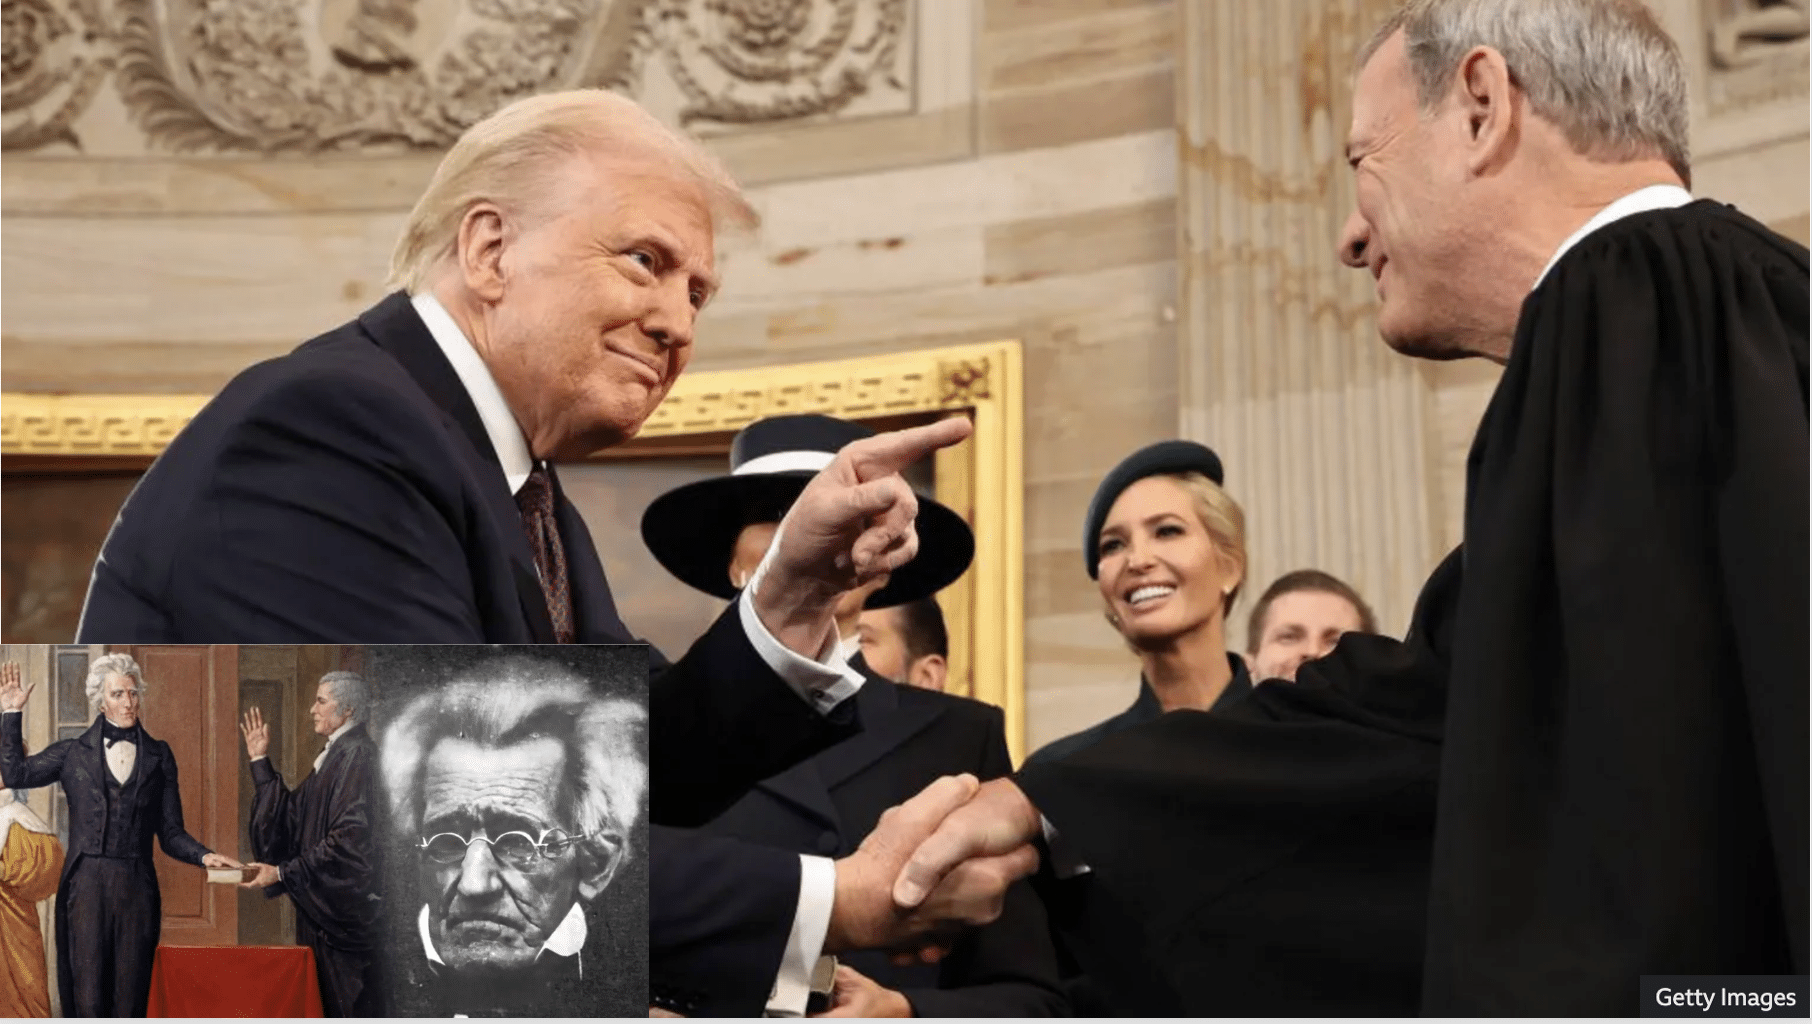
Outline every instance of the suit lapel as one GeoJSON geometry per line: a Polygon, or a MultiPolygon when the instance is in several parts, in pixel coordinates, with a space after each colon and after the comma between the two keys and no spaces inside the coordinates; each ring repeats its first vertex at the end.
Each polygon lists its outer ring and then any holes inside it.
{"type": "Polygon", "coordinates": [[[97,717],[96,721],[81,739],[80,743],[93,778],[97,786],[104,790],[110,773],[106,762],[103,738],[102,718],[97,717]]]}
{"type": "Polygon", "coordinates": [[[942,713],[942,706],[901,699],[900,685],[877,675],[858,654],[850,664],[863,674],[866,681],[856,696],[863,732],[829,749],[816,760],[824,787],[831,789],[864,770],[934,722],[942,713]]]}
{"type": "Polygon", "coordinates": [[[467,440],[485,503],[507,547],[515,587],[535,643],[554,643],[554,632],[518,507],[510,492],[499,459],[471,397],[405,293],[396,292],[359,316],[359,321],[378,346],[395,359],[443,413],[447,427],[467,440]]]}
{"type": "Polygon", "coordinates": [[[875,763],[938,719],[943,707],[902,701],[898,685],[874,673],[859,655],[849,661],[866,679],[855,698],[864,731],[763,782],[757,787],[795,806],[842,835],[843,827],[831,790],[875,763]]]}
{"type": "Polygon", "coordinates": [[[157,751],[160,745],[146,733],[141,724],[139,732],[139,741],[133,773],[128,776],[128,785],[136,778],[139,783],[140,800],[150,790],[142,784],[159,763],[157,751]]]}

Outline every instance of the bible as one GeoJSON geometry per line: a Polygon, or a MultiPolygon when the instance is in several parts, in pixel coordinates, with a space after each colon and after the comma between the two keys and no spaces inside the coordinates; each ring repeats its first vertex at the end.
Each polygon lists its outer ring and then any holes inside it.
{"type": "Polygon", "coordinates": [[[215,884],[224,884],[235,885],[251,880],[257,873],[255,868],[248,867],[244,868],[207,868],[207,882],[215,884]]]}

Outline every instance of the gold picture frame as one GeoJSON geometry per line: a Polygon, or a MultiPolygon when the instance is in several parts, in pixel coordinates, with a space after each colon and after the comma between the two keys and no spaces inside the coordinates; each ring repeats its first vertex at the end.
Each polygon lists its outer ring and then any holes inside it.
{"type": "MultiPolygon", "coordinates": [[[[820,413],[846,419],[912,421],[951,415],[969,415],[976,429],[966,442],[937,453],[934,496],[970,521],[976,538],[974,563],[961,579],[938,595],[952,639],[948,689],[1003,708],[1011,757],[1016,764],[1024,755],[1023,380],[1021,347],[1017,341],[1001,341],[821,362],[697,372],[682,377],[633,443],[605,454],[609,458],[644,457],[722,449],[728,434],[759,418],[790,413],[820,413]]],[[[0,457],[9,460],[8,470],[30,465],[59,470],[148,464],[210,399],[209,395],[4,393],[0,395],[0,457]]]]}

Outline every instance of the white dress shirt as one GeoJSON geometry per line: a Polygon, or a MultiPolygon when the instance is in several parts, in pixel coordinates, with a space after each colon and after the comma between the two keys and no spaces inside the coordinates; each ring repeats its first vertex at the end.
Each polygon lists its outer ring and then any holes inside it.
{"type": "MultiPolygon", "coordinates": [[[[533,459],[524,436],[486,364],[451,316],[431,293],[413,295],[412,304],[460,379],[478,411],[512,493],[519,491],[533,469],[533,459]]],[[[739,602],[739,621],[759,656],[792,690],[821,713],[828,713],[859,690],[864,678],[850,667],[836,636],[829,640],[815,661],[780,645],[756,614],[753,600],[779,547],[777,534],[768,552],[752,575],[739,602]]],[[[820,954],[834,898],[835,865],[826,858],[802,856],[799,900],[770,1012],[803,1016],[812,968],[820,954]]]]}
{"type": "Polygon", "coordinates": [[[313,771],[319,771],[332,747],[337,740],[358,723],[350,718],[330,734],[322,751],[313,761],[313,771]]]}
{"type": "Polygon", "coordinates": [[[119,783],[123,786],[131,776],[135,765],[138,749],[135,741],[121,740],[109,744],[104,741],[105,757],[110,772],[119,783]]]}
{"type": "MultiPolygon", "coordinates": [[[[562,956],[576,956],[581,952],[588,935],[588,929],[582,907],[579,903],[575,903],[560,924],[537,952],[536,959],[544,952],[562,956]]],[[[430,908],[424,903],[418,916],[418,933],[427,959],[445,967],[445,962],[439,955],[432,942],[430,927],[430,908]]],[[[579,965],[582,978],[582,960],[579,965]]]]}
{"type": "Polygon", "coordinates": [[[1551,256],[1532,288],[1539,285],[1556,263],[1572,248],[1590,234],[1617,220],[1639,213],[1682,206],[1693,201],[1691,194],[1679,185],[1662,184],[1644,187],[1622,197],[1603,208],[1563,242],[1551,256]]]}

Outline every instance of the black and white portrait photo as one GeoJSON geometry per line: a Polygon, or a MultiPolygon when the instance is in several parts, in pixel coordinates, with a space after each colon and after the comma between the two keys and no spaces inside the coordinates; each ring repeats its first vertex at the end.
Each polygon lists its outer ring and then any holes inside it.
{"type": "Polygon", "coordinates": [[[390,940],[388,951],[394,1013],[427,1016],[625,1016],[644,1011],[647,985],[646,836],[646,647],[629,645],[567,648],[485,647],[371,647],[370,670],[385,695],[378,716],[379,779],[390,940]]]}

